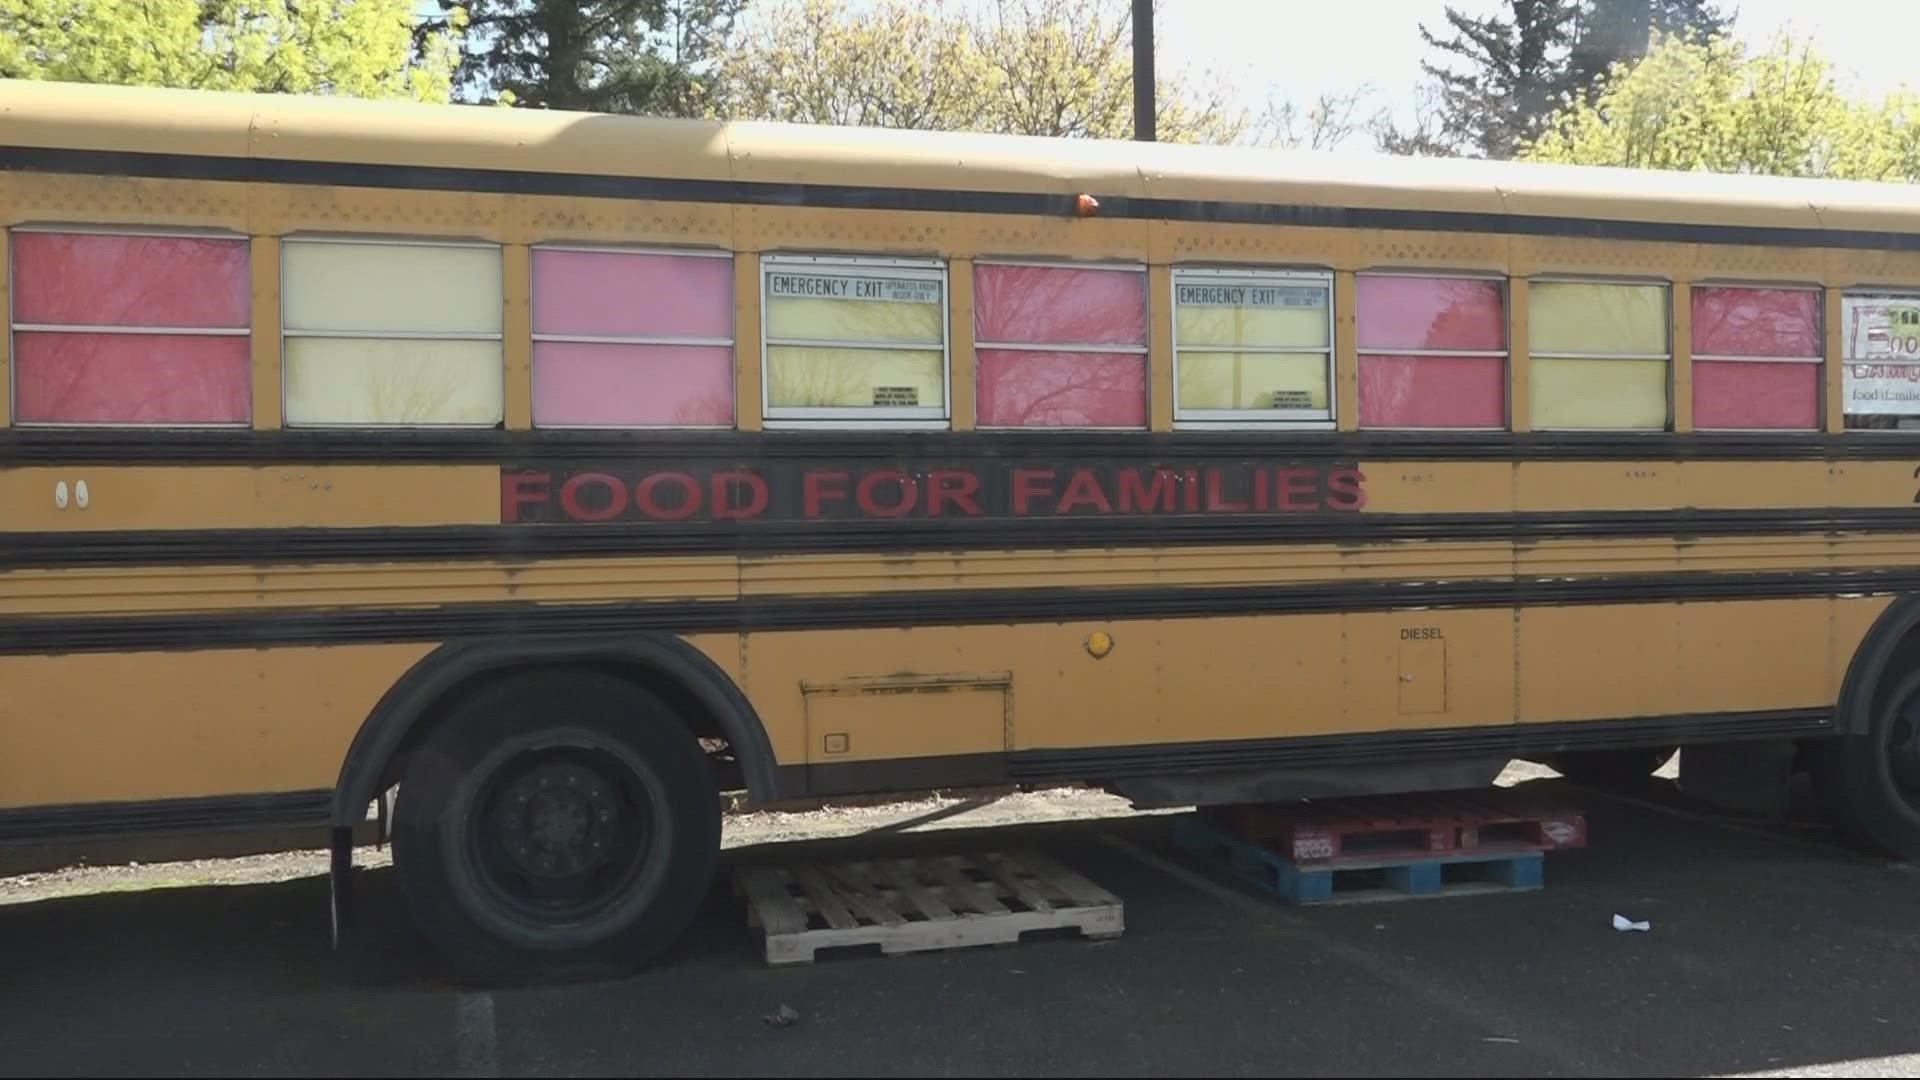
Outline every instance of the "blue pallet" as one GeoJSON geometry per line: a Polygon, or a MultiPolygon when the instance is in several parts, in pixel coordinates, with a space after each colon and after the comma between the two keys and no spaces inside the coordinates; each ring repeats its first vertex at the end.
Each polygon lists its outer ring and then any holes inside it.
{"type": "Polygon", "coordinates": [[[1537,848],[1458,851],[1374,859],[1343,859],[1323,865],[1299,865],[1280,853],[1222,831],[1192,814],[1173,819],[1174,840],[1179,847],[1212,863],[1224,863],[1235,872],[1290,903],[1300,905],[1487,892],[1533,891],[1544,887],[1544,853],[1537,848]],[[1462,867],[1476,876],[1462,881],[1462,867]]]}

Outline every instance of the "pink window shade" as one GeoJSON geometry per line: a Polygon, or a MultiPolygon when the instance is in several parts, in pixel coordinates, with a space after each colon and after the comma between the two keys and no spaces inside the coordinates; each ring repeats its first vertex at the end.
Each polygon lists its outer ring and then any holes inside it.
{"type": "Polygon", "coordinates": [[[1486,279],[1362,274],[1356,277],[1357,340],[1361,349],[1385,352],[1404,350],[1504,351],[1506,347],[1506,318],[1501,283],[1486,279]]]}
{"type": "Polygon", "coordinates": [[[533,422],[538,426],[729,426],[733,420],[733,350],[727,347],[535,342],[533,354],[533,422]]]}
{"type": "Polygon", "coordinates": [[[246,423],[250,417],[250,349],[246,337],[19,332],[14,336],[14,408],[20,423],[175,424],[246,423]]]}
{"type": "Polygon", "coordinates": [[[978,423],[984,426],[1079,426],[1141,428],[1147,422],[1147,374],[1145,357],[1137,354],[1110,354],[981,350],[978,355],[978,423]]]}
{"type": "Polygon", "coordinates": [[[1815,429],[1819,423],[1821,364],[1809,362],[1750,361],[1697,361],[1692,368],[1694,425],[1699,429],[1815,429]]]}
{"type": "Polygon", "coordinates": [[[976,264],[975,271],[975,337],[980,342],[1011,344],[1113,345],[1146,346],[1146,274],[1135,271],[1008,265],[976,264]]]}
{"type": "Polygon", "coordinates": [[[1820,328],[1821,295],[1815,290],[1732,287],[1697,287],[1691,290],[1692,352],[1696,356],[1819,357],[1823,355],[1820,328]]]}
{"type": "Polygon", "coordinates": [[[734,333],[733,266],[731,259],[667,254],[536,249],[532,257],[533,329],[535,333],[611,337],[686,337],[731,339],[734,333]]]}
{"type": "Polygon", "coordinates": [[[15,232],[11,237],[13,270],[13,319],[16,324],[244,329],[249,325],[249,260],[246,240],[70,233],[15,232]]]}
{"type": "Polygon", "coordinates": [[[1364,355],[1359,358],[1358,387],[1361,426],[1379,428],[1500,428],[1506,425],[1506,364],[1501,357],[1413,357],[1386,355],[1364,355]]]}

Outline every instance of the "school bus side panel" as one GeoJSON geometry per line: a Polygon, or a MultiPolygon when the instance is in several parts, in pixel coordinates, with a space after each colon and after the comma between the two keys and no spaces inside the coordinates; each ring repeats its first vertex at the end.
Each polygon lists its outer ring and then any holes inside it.
{"type": "Polygon", "coordinates": [[[334,787],[349,745],[376,702],[433,644],[400,644],[0,657],[0,808],[324,790],[334,787]]]}

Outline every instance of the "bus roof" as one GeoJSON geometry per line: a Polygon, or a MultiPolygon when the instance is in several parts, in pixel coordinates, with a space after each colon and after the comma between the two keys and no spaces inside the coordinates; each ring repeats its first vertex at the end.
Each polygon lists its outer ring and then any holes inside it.
{"type": "Polygon", "coordinates": [[[181,158],[561,174],[572,176],[1042,195],[1091,195],[1205,203],[1233,203],[1782,229],[1905,233],[1920,225],[1920,185],[1206,146],[756,122],[727,122],[276,94],[251,94],[0,79],[0,163],[20,164],[24,151],[73,151],[181,158]]]}

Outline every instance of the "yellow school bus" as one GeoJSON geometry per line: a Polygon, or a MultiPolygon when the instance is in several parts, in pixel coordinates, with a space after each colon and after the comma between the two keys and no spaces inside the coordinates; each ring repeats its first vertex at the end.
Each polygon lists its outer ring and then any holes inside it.
{"type": "Polygon", "coordinates": [[[20,842],[261,826],[327,829],[343,881],[354,827],[392,796],[395,871],[422,930],[459,968],[499,973],[590,958],[641,965],[682,931],[714,874],[722,791],[760,801],[953,785],[1094,783],[1153,807],[1484,786],[1515,756],[1589,776],[1643,772],[1676,748],[1702,788],[1751,797],[1811,768],[1836,818],[1892,853],[1920,853],[1920,355],[1907,348],[1920,303],[1920,189],[1756,178],[608,116],[30,83],[0,84],[0,238],[9,324],[0,342],[0,838],[20,842]]]}

